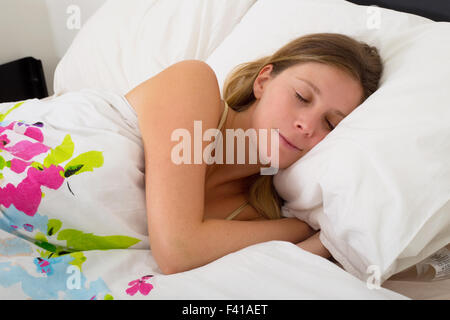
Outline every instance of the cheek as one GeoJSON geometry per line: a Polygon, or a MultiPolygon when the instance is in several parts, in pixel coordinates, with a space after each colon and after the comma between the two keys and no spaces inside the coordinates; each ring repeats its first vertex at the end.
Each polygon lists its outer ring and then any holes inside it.
{"type": "Polygon", "coordinates": [[[256,109],[254,113],[252,119],[252,128],[254,128],[258,131],[260,129],[270,129],[272,126],[272,120],[273,116],[269,110],[256,109]]]}
{"type": "Polygon", "coordinates": [[[330,132],[326,132],[324,133],[320,133],[317,138],[312,141],[312,145],[311,148],[313,147],[322,141],[330,132]]]}
{"type": "Polygon", "coordinates": [[[277,128],[281,129],[283,126],[283,124],[286,124],[289,118],[289,111],[286,104],[285,105],[278,101],[273,102],[268,102],[258,110],[256,108],[253,119],[255,128],[268,129],[273,128],[277,128]]]}

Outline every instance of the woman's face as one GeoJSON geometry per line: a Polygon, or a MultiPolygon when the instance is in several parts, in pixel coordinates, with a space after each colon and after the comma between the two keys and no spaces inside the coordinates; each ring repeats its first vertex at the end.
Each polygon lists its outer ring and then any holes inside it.
{"type": "Polygon", "coordinates": [[[359,105],[363,96],[363,90],[361,84],[349,75],[336,67],[314,62],[309,62],[292,66],[273,78],[270,74],[273,67],[270,63],[262,69],[254,83],[253,87],[256,103],[252,119],[252,127],[256,129],[268,129],[268,150],[270,154],[270,129],[279,129],[279,133],[297,148],[289,147],[280,136],[279,145],[279,168],[286,168],[299,159],[323,139],[339,122],[359,105]]]}

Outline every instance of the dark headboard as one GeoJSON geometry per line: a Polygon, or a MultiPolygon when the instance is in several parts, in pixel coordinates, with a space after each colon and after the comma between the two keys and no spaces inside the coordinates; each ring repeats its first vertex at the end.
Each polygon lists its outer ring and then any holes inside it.
{"type": "Polygon", "coordinates": [[[355,4],[364,5],[377,5],[377,6],[398,11],[400,11],[422,16],[431,19],[435,21],[439,21],[450,22],[450,0],[346,0],[355,4]]]}

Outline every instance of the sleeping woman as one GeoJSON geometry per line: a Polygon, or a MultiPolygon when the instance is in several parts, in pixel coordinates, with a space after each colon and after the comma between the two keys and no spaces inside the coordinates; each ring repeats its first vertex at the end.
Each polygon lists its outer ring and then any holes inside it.
{"type": "MultiPolygon", "coordinates": [[[[319,240],[319,233],[297,218],[285,218],[280,215],[283,201],[273,186],[273,174],[261,174],[261,170],[275,165],[262,160],[265,150],[271,150],[272,143],[278,145],[276,168],[285,169],[305,155],[378,88],[383,65],[376,48],[341,34],[319,33],[304,36],[291,41],[271,55],[237,66],[228,76],[223,87],[223,101],[214,70],[203,61],[187,60],[176,63],[134,88],[123,96],[130,113],[136,117],[136,130],[143,147],[142,170],[145,174],[145,187],[141,186],[145,209],[138,213],[144,220],[152,253],[162,273],[173,274],[202,266],[226,255],[251,245],[272,240],[289,241],[303,249],[326,258],[332,257],[319,240]],[[217,139],[222,140],[223,148],[210,150],[215,161],[194,161],[199,146],[203,154],[212,142],[203,140],[198,147],[193,140],[186,150],[189,161],[181,163],[175,159],[178,142],[172,136],[181,129],[191,137],[196,137],[195,121],[201,123],[201,130],[218,129],[217,139]],[[234,136],[225,133],[240,130],[254,129],[257,134],[255,146],[258,161],[250,161],[252,150],[247,143],[243,155],[238,152],[234,136]],[[262,139],[262,129],[266,129],[267,139],[262,139]],[[271,135],[271,129],[276,129],[277,135],[271,135]]],[[[15,201],[7,191],[7,181],[0,184],[0,208],[10,208],[15,201]]],[[[75,165],[60,172],[61,176],[73,174],[82,167],[75,165]]],[[[47,113],[43,118],[33,120],[45,127],[52,115],[47,113]]],[[[47,160],[47,166],[34,164],[34,169],[44,171],[52,168],[47,160]]],[[[80,198],[83,190],[69,192],[80,198]]],[[[70,119],[64,119],[68,124],[64,128],[70,133],[70,119]]],[[[9,150],[6,139],[0,149],[9,150]]],[[[98,181],[99,188],[109,188],[105,179],[104,186],[98,181]]],[[[119,148],[120,144],[111,143],[110,148],[119,148]]],[[[50,161],[55,162],[56,153],[50,161]]]]}

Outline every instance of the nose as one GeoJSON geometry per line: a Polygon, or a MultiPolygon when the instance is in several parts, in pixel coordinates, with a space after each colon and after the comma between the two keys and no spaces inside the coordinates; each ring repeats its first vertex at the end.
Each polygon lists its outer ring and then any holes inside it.
{"type": "Polygon", "coordinates": [[[299,123],[297,123],[297,128],[299,129],[300,133],[307,137],[310,137],[311,136],[311,132],[310,128],[303,124],[299,123]]]}
{"type": "Polygon", "coordinates": [[[296,127],[297,127],[299,132],[306,137],[310,137],[313,135],[314,129],[315,127],[314,122],[311,118],[307,119],[304,118],[302,119],[297,120],[296,127]]]}
{"type": "Polygon", "coordinates": [[[298,132],[306,137],[312,137],[317,127],[320,123],[321,114],[318,108],[313,108],[305,109],[307,108],[303,109],[299,115],[296,120],[296,124],[295,124],[298,130],[298,132]]]}

